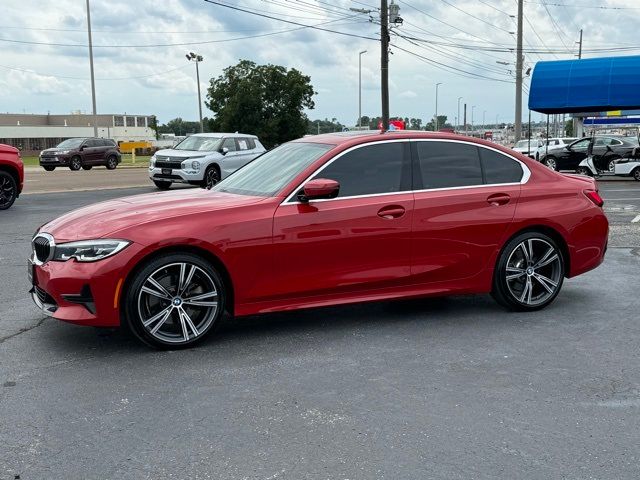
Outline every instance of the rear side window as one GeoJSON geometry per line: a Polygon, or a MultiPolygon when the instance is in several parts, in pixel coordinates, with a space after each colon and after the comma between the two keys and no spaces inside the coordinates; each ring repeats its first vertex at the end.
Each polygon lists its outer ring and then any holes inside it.
{"type": "Polygon", "coordinates": [[[239,151],[248,150],[248,144],[246,138],[238,138],[237,141],[239,151]]]}
{"type": "Polygon", "coordinates": [[[483,180],[478,148],[473,145],[462,143],[430,141],[426,142],[417,142],[418,165],[416,178],[422,185],[416,185],[415,189],[432,189],[479,185],[483,185],[483,180]]]}
{"type": "Polygon", "coordinates": [[[513,183],[518,183],[522,180],[523,172],[521,165],[516,161],[496,151],[485,148],[479,148],[480,155],[482,166],[485,176],[485,183],[490,184],[513,183]]]}
{"type": "Polygon", "coordinates": [[[245,139],[247,143],[249,149],[255,149],[256,147],[255,140],[252,138],[247,138],[245,139]]]}
{"type": "Polygon", "coordinates": [[[101,140],[97,139],[88,139],[85,143],[86,146],[89,147],[95,147],[102,146],[102,144],[101,140]]]}
{"type": "Polygon", "coordinates": [[[338,181],[340,185],[338,198],[353,196],[390,193],[410,190],[411,180],[409,148],[404,142],[387,143],[370,145],[358,148],[341,156],[315,175],[315,178],[325,178],[338,181]]]}

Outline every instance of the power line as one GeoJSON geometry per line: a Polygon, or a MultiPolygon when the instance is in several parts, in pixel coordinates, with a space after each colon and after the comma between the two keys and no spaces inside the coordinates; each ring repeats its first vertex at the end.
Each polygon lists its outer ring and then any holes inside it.
{"type": "Polygon", "coordinates": [[[579,9],[588,8],[592,9],[615,10],[640,10],[640,7],[630,7],[604,6],[596,5],[574,4],[556,3],[529,1],[525,0],[525,3],[531,4],[544,5],[559,6],[573,8],[581,8],[579,9]]]}
{"type": "Polygon", "coordinates": [[[446,0],[439,0],[444,3],[468,16],[473,18],[497,30],[508,33],[509,35],[513,33],[508,30],[504,29],[494,24],[474,15],[462,9],[451,3],[446,0]]]}

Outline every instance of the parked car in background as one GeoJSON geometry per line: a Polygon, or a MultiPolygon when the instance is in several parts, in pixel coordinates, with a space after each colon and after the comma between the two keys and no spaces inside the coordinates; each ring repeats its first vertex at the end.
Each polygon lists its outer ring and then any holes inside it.
{"type": "Polygon", "coordinates": [[[636,181],[640,181],[640,146],[635,148],[629,153],[625,155],[615,163],[614,174],[620,176],[632,176],[636,181]]]}
{"type": "Polygon", "coordinates": [[[114,170],[121,161],[121,154],[115,141],[110,139],[96,138],[71,138],[61,142],[57,147],[44,150],[40,153],[39,162],[42,167],[47,171],[53,171],[55,168],[65,166],[75,171],[82,169],[89,170],[94,166],[105,166],[107,169],[114,170]]]}
{"type": "Polygon", "coordinates": [[[11,207],[22,191],[24,179],[24,166],[18,149],[12,146],[0,144],[0,210],[4,210],[11,207]]]}
{"type": "Polygon", "coordinates": [[[525,139],[519,141],[511,148],[517,152],[530,157],[533,158],[534,153],[542,144],[542,140],[538,139],[535,139],[525,139]]]}
{"type": "Polygon", "coordinates": [[[318,135],[289,142],[267,152],[209,190],[179,190],[161,195],[149,194],[113,200],[78,209],[43,225],[33,237],[30,276],[33,300],[45,314],[79,325],[110,327],[125,325],[142,341],[159,349],[192,346],[212,332],[225,314],[239,316],[367,301],[452,294],[491,293],[500,305],[514,311],[535,311],[551,304],[559,293],[564,280],[596,268],[603,260],[607,245],[608,224],[594,178],[560,174],[506,148],[482,140],[451,134],[404,131],[318,135]]]}
{"type": "Polygon", "coordinates": [[[542,145],[536,149],[533,156],[538,161],[549,152],[556,149],[564,147],[579,139],[576,137],[558,137],[556,138],[550,138],[546,140],[543,140],[542,145]]]}
{"type": "Polygon", "coordinates": [[[540,162],[554,170],[576,170],[579,166],[580,162],[587,157],[589,143],[593,138],[594,143],[593,150],[593,160],[595,165],[598,170],[606,172],[614,173],[615,164],[618,160],[638,146],[638,140],[636,137],[612,136],[596,136],[594,137],[584,137],[566,146],[551,151],[546,155],[540,157],[540,162]]]}
{"type": "Polygon", "coordinates": [[[209,188],[225,178],[266,151],[256,136],[237,133],[201,133],[188,136],[172,148],[158,151],[150,158],[149,177],[159,189],[164,190],[169,189],[172,183],[185,183],[209,188]]]}

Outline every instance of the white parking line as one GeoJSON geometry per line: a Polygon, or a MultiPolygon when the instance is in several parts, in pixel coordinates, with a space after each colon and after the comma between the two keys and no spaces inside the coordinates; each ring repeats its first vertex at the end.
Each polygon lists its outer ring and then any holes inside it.
{"type": "Polygon", "coordinates": [[[631,219],[631,223],[636,223],[640,222],[640,215],[637,215],[632,221],[631,219]]]}

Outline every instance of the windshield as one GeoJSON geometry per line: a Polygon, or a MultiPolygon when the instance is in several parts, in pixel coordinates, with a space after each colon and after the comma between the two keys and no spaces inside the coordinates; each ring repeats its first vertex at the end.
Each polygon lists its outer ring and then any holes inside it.
{"type": "Polygon", "coordinates": [[[65,140],[56,146],[58,147],[56,148],[78,148],[83,143],[84,139],[82,138],[72,138],[70,139],[65,140]]]}
{"type": "Polygon", "coordinates": [[[537,141],[532,139],[530,142],[528,141],[530,140],[524,140],[518,141],[514,147],[515,148],[521,148],[528,147],[529,143],[531,144],[533,146],[537,145],[537,141]]]}
{"type": "Polygon", "coordinates": [[[173,147],[174,149],[178,150],[201,151],[213,152],[218,150],[221,137],[197,136],[189,136],[173,147]]]}
{"type": "Polygon", "coordinates": [[[215,186],[212,190],[217,191],[246,195],[264,196],[266,197],[275,195],[297,175],[319,158],[326,152],[331,149],[333,145],[294,142],[282,145],[260,156],[215,186]]]}

